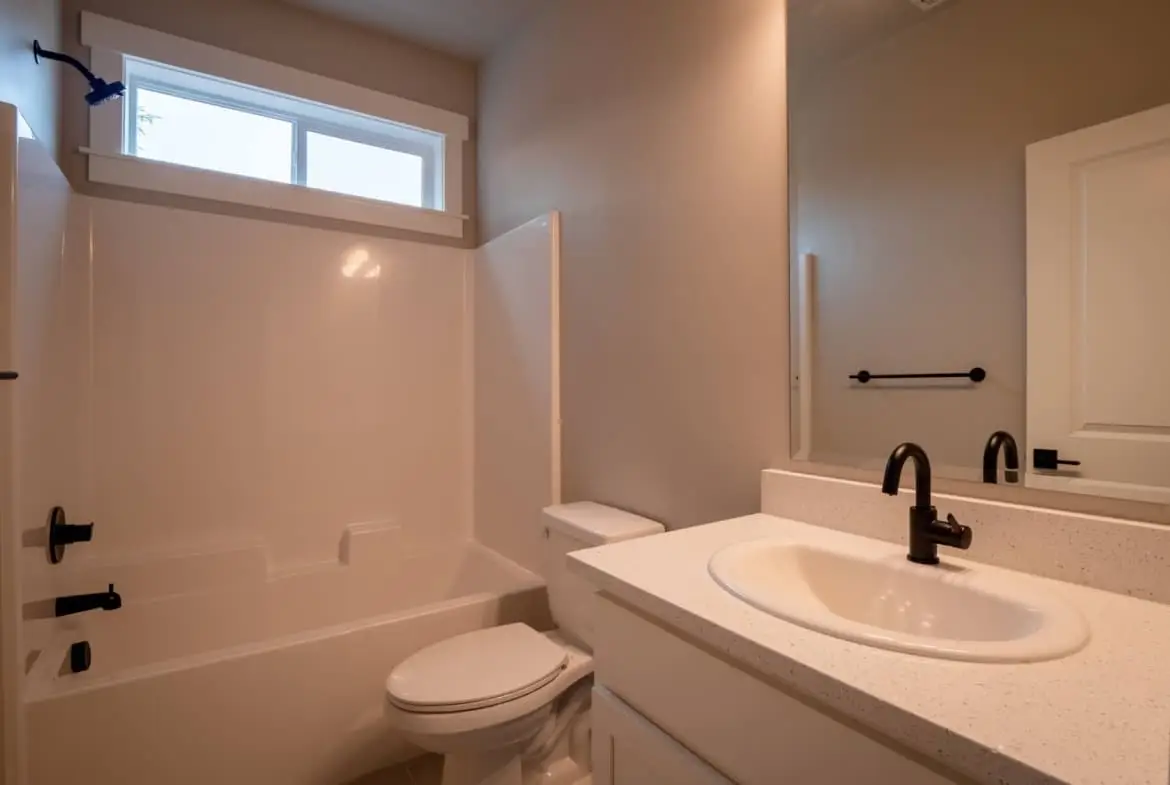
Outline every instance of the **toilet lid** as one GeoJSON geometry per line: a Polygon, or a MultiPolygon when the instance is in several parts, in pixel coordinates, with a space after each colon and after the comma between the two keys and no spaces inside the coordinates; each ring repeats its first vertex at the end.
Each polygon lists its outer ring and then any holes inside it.
{"type": "Polygon", "coordinates": [[[387,679],[386,688],[391,702],[408,711],[431,713],[471,710],[501,704],[529,694],[551,682],[564,668],[569,656],[564,649],[525,624],[514,624],[460,635],[423,649],[396,667],[387,679]]]}

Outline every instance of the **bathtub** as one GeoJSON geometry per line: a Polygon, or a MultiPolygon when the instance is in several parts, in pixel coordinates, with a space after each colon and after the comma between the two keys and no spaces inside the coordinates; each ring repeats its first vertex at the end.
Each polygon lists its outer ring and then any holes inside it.
{"type": "MultiPolygon", "coordinates": [[[[255,581],[255,570],[218,571],[235,576],[219,590],[159,592],[145,602],[128,599],[120,612],[87,615],[84,627],[55,632],[29,670],[26,689],[30,785],[340,785],[410,758],[418,752],[395,735],[383,718],[383,683],[392,668],[416,650],[453,635],[518,620],[547,627],[547,604],[542,579],[474,542],[363,564],[342,560],[336,567],[302,570],[255,581]],[[80,639],[91,642],[94,665],[84,674],[66,673],[68,644],[80,639]]],[[[229,556],[243,564],[255,556],[246,550],[229,556]]],[[[184,570],[161,571],[182,583],[184,570]]]]}

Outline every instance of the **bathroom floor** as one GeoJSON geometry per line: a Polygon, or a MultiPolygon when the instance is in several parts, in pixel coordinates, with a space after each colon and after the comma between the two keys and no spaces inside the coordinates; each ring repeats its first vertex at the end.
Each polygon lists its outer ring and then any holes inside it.
{"type": "Polygon", "coordinates": [[[428,755],[392,768],[373,773],[351,783],[347,785],[440,785],[442,772],[442,756],[428,755]]]}
{"type": "MultiPolygon", "coordinates": [[[[442,776],[442,756],[428,755],[398,766],[370,774],[346,785],[440,785],[442,776]]],[[[592,777],[586,777],[578,782],[577,785],[591,785],[592,777]]]]}

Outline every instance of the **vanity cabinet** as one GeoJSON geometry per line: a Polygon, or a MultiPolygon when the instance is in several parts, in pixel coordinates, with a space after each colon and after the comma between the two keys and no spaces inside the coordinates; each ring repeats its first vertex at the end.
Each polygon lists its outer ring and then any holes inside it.
{"type": "Polygon", "coordinates": [[[723,658],[700,642],[686,640],[656,621],[602,595],[597,598],[595,641],[596,681],[594,723],[595,785],[640,785],[645,782],[688,785],[955,785],[955,781],[797,698],[723,658]]]}
{"type": "Polygon", "coordinates": [[[604,688],[594,687],[592,719],[593,763],[593,785],[647,785],[654,783],[677,785],[735,785],[643,717],[631,709],[604,688]]]}

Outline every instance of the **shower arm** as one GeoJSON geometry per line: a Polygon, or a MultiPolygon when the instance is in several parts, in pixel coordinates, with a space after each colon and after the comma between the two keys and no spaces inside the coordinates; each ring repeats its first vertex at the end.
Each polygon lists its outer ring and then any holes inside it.
{"type": "Polygon", "coordinates": [[[41,58],[65,63],[70,65],[76,69],[86,77],[92,84],[97,78],[93,72],[77,59],[69,55],[44,49],[40,46],[39,41],[34,41],[34,57],[38,64],[41,58]]]}

